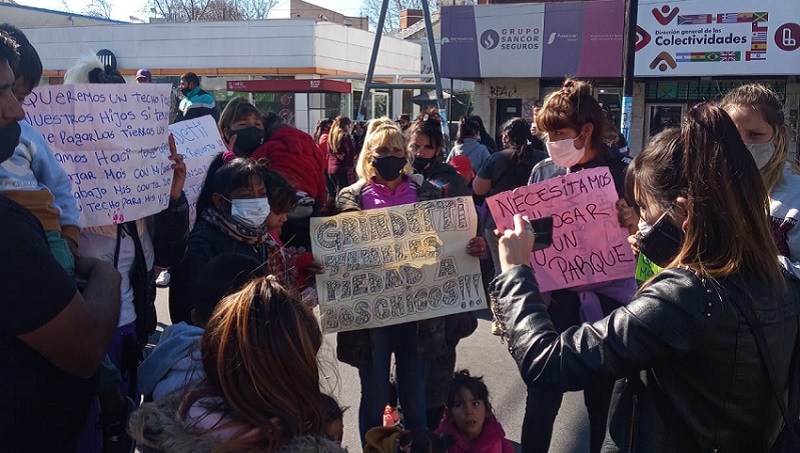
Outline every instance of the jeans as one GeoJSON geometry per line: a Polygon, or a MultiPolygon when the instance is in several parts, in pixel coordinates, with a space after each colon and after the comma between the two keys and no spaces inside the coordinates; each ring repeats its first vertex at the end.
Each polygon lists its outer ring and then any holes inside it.
{"type": "MultiPolygon", "coordinates": [[[[563,394],[541,390],[528,385],[525,415],[523,422],[521,439],[522,453],[547,453],[549,450],[554,422],[561,405],[563,394]]],[[[599,453],[605,437],[608,412],[615,379],[598,377],[584,389],[584,400],[590,420],[590,453],[599,453]]],[[[580,325],[580,301],[576,293],[566,290],[559,290],[552,293],[552,301],[547,311],[556,330],[561,333],[573,325],[580,325]]],[[[606,315],[619,306],[618,302],[601,295],[600,297],[603,311],[606,315]]]]}
{"type": "Polygon", "coordinates": [[[372,428],[383,426],[383,411],[390,398],[390,369],[392,352],[395,356],[399,404],[402,408],[405,430],[426,429],[426,414],[425,385],[430,366],[430,360],[421,358],[417,351],[416,322],[407,323],[371,329],[372,355],[371,367],[358,368],[361,385],[361,398],[359,410],[359,428],[362,445],[364,445],[366,433],[372,428]]]}

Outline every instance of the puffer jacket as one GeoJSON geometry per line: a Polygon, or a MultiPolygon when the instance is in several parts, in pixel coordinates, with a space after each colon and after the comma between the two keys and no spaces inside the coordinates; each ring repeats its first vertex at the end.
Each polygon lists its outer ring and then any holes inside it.
{"type": "MultiPolygon", "coordinates": [[[[201,436],[186,429],[177,417],[177,409],[183,397],[180,393],[166,398],[156,403],[146,403],[130,415],[127,429],[132,438],[136,440],[137,444],[144,452],[185,453],[210,453],[218,447],[218,442],[208,436],[201,436]]],[[[313,436],[308,435],[295,438],[282,446],[276,453],[342,453],[346,451],[339,444],[322,436],[313,436]]]]}
{"type": "MultiPolygon", "coordinates": [[[[662,272],[626,306],[618,309],[601,321],[571,328],[559,335],[554,329],[541,299],[532,268],[518,265],[497,277],[491,287],[495,313],[509,341],[509,348],[526,383],[542,389],[559,392],[583,389],[602,375],[618,378],[610,408],[608,429],[602,452],[766,452],[775,441],[783,425],[783,419],[759,353],[755,338],[733,298],[742,306],[751,305],[760,319],[781,388],[785,388],[800,376],[790,376],[790,364],[798,339],[798,316],[800,304],[800,282],[785,274],[787,290],[761,281],[748,271],[717,279],[715,284],[686,269],[669,269],[662,272]]],[[[793,402],[797,394],[790,392],[793,402]]]]}
{"type": "MultiPolygon", "coordinates": [[[[372,349],[370,334],[368,329],[363,329],[337,333],[337,356],[340,361],[358,368],[366,368],[371,367],[372,349]]],[[[445,317],[440,317],[417,321],[417,352],[420,357],[431,358],[439,357],[446,352],[445,331],[445,317]]],[[[341,190],[336,201],[336,212],[358,211],[362,209],[362,190],[366,183],[363,179],[341,190]]],[[[420,175],[410,175],[410,180],[417,188],[418,201],[426,201],[441,198],[441,190],[426,180],[420,175]]]]}

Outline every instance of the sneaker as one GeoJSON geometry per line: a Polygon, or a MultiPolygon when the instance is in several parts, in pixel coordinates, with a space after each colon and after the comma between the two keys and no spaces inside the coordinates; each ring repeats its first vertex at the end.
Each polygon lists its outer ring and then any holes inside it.
{"type": "Polygon", "coordinates": [[[170,281],[171,277],[169,271],[170,270],[163,270],[158,276],[155,281],[156,285],[159,287],[165,287],[169,286],[170,281]]]}
{"type": "Polygon", "coordinates": [[[131,399],[126,397],[127,402],[127,406],[126,410],[117,416],[101,417],[101,421],[103,432],[103,438],[102,453],[134,453],[136,444],[134,440],[128,435],[126,428],[129,416],[136,408],[135,404],[131,399]]]}
{"type": "Polygon", "coordinates": [[[390,406],[392,405],[387,404],[384,410],[383,419],[383,427],[390,427],[399,426],[401,422],[399,414],[397,408],[390,406]]]}

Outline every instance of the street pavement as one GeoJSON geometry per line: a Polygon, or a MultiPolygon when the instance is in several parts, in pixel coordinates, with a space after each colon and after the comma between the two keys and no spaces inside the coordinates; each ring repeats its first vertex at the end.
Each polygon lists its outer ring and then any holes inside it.
{"type": "MultiPolygon", "coordinates": [[[[496,415],[506,432],[506,436],[519,448],[521,429],[525,409],[526,389],[505,344],[501,342],[499,337],[491,335],[490,314],[487,310],[479,313],[479,328],[469,337],[460,342],[457,349],[457,369],[467,368],[472,375],[482,376],[489,389],[491,402],[496,415]]],[[[335,334],[328,334],[325,338],[320,356],[322,371],[324,375],[323,389],[335,396],[341,405],[350,408],[345,412],[343,445],[353,453],[361,452],[358,433],[357,414],[360,392],[358,374],[355,368],[337,361],[335,357],[335,334]]],[[[554,427],[550,453],[588,453],[588,421],[581,391],[566,394],[554,427]]],[[[157,306],[160,331],[169,324],[168,301],[168,289],[158,289],[157,306]]]]}

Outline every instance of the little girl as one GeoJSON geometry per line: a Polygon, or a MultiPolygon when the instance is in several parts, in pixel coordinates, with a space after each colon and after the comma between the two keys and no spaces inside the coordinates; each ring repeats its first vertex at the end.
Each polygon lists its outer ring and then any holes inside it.
{"type": "Polygon", "coordinates": [[[448,391],[446,403],[446,414],[434,434],[446,438],[445,442],[448,447],[448,453],[511,453],[515,451],[511,442],[505,438],[505,432],[493,413],[488,394],[488,390],[481,377],[472,377],[467,369],[456,372],[448,391]]]}

